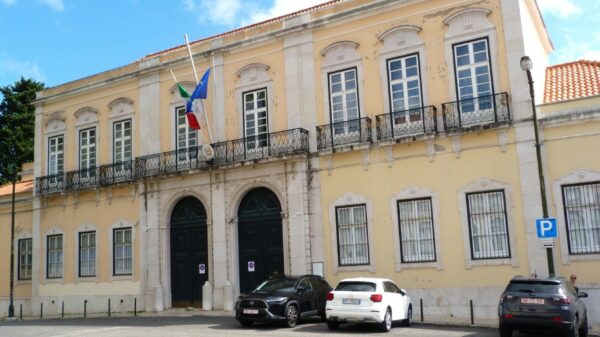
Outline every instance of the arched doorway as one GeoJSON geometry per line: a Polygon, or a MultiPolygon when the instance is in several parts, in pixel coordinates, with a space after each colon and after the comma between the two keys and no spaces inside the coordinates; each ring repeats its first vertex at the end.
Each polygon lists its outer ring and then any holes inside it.
{"type": "Polygon", "coordinates": [[[175,206],[172,212],[170,222],[171,281],[172,307],[201,307],[202,301],[202,287],[208,279],[208,245],[206,215],[205,207],[195,197],[186,197],[179,201],[175,206]]]}
{"type": "Polygon", "coordinates": [[[238,211],[238,226],[240,289],[242,293],[252,290],[271,275],[284,273],[283,240],[282,230],[281,205],[276,195],[267,188],[257,188],[248,192],[243,198],[238,211]]]}

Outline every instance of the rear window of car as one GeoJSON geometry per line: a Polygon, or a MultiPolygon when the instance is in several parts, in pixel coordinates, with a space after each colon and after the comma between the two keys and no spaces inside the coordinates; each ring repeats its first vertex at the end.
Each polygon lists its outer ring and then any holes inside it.
{"type": "Polygon", "coordinates": [[[335,289],[337,291],[343,291],[364,292],[374,292],[376,289],[376,284],[371,282],[349,281],[343,281],[345,282],[340,282],[335,289]]]}
{"type": "Polygon", "coordinates": [[[532,293],[541,294],[557,294],[561,293],[561,289],[559,284],[540,281],[539,282],[533,281],[513,281],[508,285],[507,291],[512,292],[532,293]]]}
{"type": "Polygon", "coordinates": [[[255,292],[291,292],[295,291],[296,285],[299,279],[291,278],[274,278],[276,279],[271,279],[264,282],[255,289],[255,292]]]}

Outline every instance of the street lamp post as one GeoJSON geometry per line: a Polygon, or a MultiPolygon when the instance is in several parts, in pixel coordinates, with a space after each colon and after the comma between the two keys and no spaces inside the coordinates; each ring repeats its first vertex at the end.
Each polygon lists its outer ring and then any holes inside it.
{"type": "MultiPolygon", "coordinates": [[[[543,218],[549,218],[545,185],[545,180],[542,163],[541,152],[541,145],[539,140],[538,121],[535,103],[535,99],[532,75],[531,74],[531,70],[533,66],[531,59],[527,56],[523,56],[520,61],[521,69],[526,72],[528,80],[529,86],[531,103],[532,107],[535,142],[537,162],[538,174],[539,179],[541,200],[542,204],[543,218]]],[[[551,247],[547,247],[546,250],[549,275],[551,277],[555,276],[553,253],[551,247]]]]}
{"type": "MultiPolygon", "coordinates": [[[[12,166],[11,178],[12,186],[12,199],[11,218],[11,222],[10,255],[10,280],[9,301],[8,318],[14,318],[14,278],[14,248],[15,214],[15,188],[17,177],[17,170],[14,163],[10,166],[12,166]]],[[[11,154],[14,159],[15,156],[15,150],[14,145],[11,150],[11,154]]]]}

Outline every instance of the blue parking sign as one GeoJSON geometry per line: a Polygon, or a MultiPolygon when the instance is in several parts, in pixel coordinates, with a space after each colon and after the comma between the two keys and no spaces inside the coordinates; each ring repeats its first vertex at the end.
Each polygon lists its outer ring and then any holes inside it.
{"type": "Polygon", "coordinates": [[[557,237],[557,218],[542,218],[540,219],[536,219],[536,224],[537,234],[538,238],[553,238],[557,237]]]}

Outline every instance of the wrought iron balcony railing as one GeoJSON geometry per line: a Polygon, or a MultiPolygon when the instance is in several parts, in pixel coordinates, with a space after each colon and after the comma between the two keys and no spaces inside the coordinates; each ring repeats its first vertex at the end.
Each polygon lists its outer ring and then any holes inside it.
{"type": "Polygon", "coordinates": [[[446,131],[481,125],[496,123],[505,123],[510,121],[510,112],[508,98],[508,94],[504,92],[498,94],[476,97],[443,104],[443,111],[444,127],[446,131]]]}
{"type": "Polygon", "coordinates": [[[55,174],[36,178],[36,195],[43,195],[55,193],[64,191],[65,185],[65,176],[62,172],[57,174],[55,174]]]}
{"type": "Polygon", "coordinates": [[[433,133],[437,132],[436,110],[435,106],[427,106],[383,114],[376,116],[377,136],[377,140],[383,140],[409,137],[433,133]]]}
{"type": "Polygon", "coordinates": [[[229,164],[242,161],[263,159],[272,156],[309,152],[308,130],[299,128],[289,130],[216,143],[212,145],[214,152],[214,157],[210,160],[203,154],[201,146],[194,147],[136,158],[135,173],[136,178],[153,176],[187,170],[229,164]]]}
{"type": "Polygon", "coordinates": [[[363,118],[329,124],[316,127],[317,139],[317,146],[318,150],[333,148],[338,146],[372,142],[371,119],[367,117],[363,117],[363,118]]]}
{"type": "Polygon", "coordinates": [[[109,185],[121,183],[129,182],[133,181],[134,177],[133,167],[134,161],[132,160],[125,161],[111,164],[103,165],[99,167],[99,185],[109,185]]]}
{"type": "Polygon", "coordinates": [[[96,167],[93,167],[67,172],[65,174],[65,182],[66,182],[64,187],[65,191],[82,189],[92,187],[98,185],[98,171],[96,167]]]}

